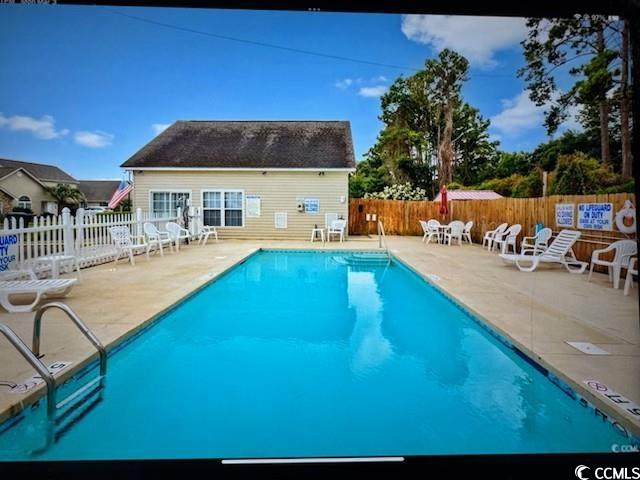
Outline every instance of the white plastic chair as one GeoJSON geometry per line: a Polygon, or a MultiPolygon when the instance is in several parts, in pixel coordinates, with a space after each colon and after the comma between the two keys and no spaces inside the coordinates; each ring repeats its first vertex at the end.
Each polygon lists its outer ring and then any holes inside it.
{"type": "Polygon", "coordinates": [[[191,233],[186,229],[182,227],[178,224],[174,222],[167,222],[165,227],[171,238],[175,243],[177,252],[179,251],[180,245],[181,240],[188,240],[192,238],[191,233]]]}
{"type": "Polygon", "coordinates": [[[34,271],[30,270],[14,270],[0,273],[0,303],[9,313],[28,312],[34,309],[38,304],[43,296],[52,297],[58,297],[67,295],[77,280],[76,278],[64,279],[48,279],[42,280],[38,279],[34,271]],[[15,304],[11,302],[11,295],[26,295],[36,295],[32,303],[24,305],[20,304],[15,304]]]}
{"type": "Polygon", "coordinates": [[[624,294],[625,296],[629,294],[629,290],[633,287],[633,275],[638,275],[637,264],[637,258],[635,257],[630,260],[625,281],[624,290],[624,294]]]}
{"type": "Polygon", "coordinates": [[[439,221],[434,219],[431,219],[426,223],[428,235],[426,240],[426,244],[429,244],[432,238],[435,237],[437,243],[441,242],[440,241],[440,227],[441,225],[439,221]]]}
{"type": "Polygon", "coordinates": [[[327,242],[329,242],[332,234],[335,235],[339,235],[340,239],[339,241],[342,242],[344,241],[344,234],[346,227],[346,220],[333,220],[330,225],[327,231],[327,242]]]}
{"type": "Polygon", "coordinates": [[[429,232],[428,231],[428,226],[426,221],[420,220],[419,219],[419,223],[422,229],[423,233],[422,242],[425,242],[429,232]]]}
{"type": "Polygon", "coordinates": [[[119,253],[115,257],[115,264],[123,254],[127,254],[131,265],[135,265],[134,253],[141,251],[145,251],[147,262],[149,259],[149,255],[150,245],[147,243],[136,243],[132,237],[129,228],[126,226],[115,226],[109,228],[109,234],[119,253]]]}
{"type": "Polygon", "coordinates": [[[508,228],[508,223],[501,223],[496,229],[486,232],[483,238],[482,248],[487,244],[488,251],[492,251],[493,241],[497,234],[501,234],[508,228]]]}
{"type": "Polygon", "coordinates": [[[202,245],[206,245],[210,236],[212,235],[215,237],[215,241],[218,242],[219,239],[217,230],[215,226],[205,225],[204,224],[201,217],[197,217],[194,219],[195,231],[197,232],[198,244],[202,245]]]}
{"type": "Polygon", "coordinates": [[[536,255],[516,254],[500,254],[500,256],[506,263],[515,263],[519,270],[525,272],[532,272],[538,267],[540,263],[555,263],[564,266],[571,273],[582,274],[588,266],[588,263],[577,260],[573,252],[572,247],[581,235],[581,231],[567,230],[562,230],[546,249],[542,252],[536,255]],[[527,262],[530,265],[526,267],[527,262]]]}
{"type": "Polygon", "coordinates": [[[143,225],[143,230],[150,247],[153,246],[159,249],[161,256],[164,256],[163,251],[163,245],[168,244],[171,252],[173,253],[173,242],[169,233],[165,231],[161,231],[153,224],[149,222],[145,222],[143,225]]]}
{"type": "Polygon", "coordinates": [[[637,244],[635,240],[620,240],[610,244],[607,248],[595,250],[592,253],[590,269],[588,281],[590,281],[593,271],[594,265],[606,266],[608,270],[609,280],[613,282],[613,286],[615,289],[619,288],[619,281],[622,268],[628,268],[632,257],[637,255],[637,244]],[[609,261],[600,259],[601,254],[614,251],[614,258],[609,261]]]}
{"type": "Polygon", "coordinates": [[[460,246],[462,245],[462,241],[465,224],[463,222],[455,220],[448,224],[449,228],[444,234],[444,242],[451,246],[453,239],[457,239],[460,246]]]}
{"type": "Polygon", "coordinates": [[[468,244],[473,244],[471,234],[471,229],[473,228],[474,222],[472,221],[468,221],[464,226],[463,235],[463,239],[468,241],[470,243],[468,244]]]}
{"type": "Polygon", "coordinates": [[[523,237],[521,244],[521,253],[524,254],[531,251],[534,255],[545,250],[548,246],[548,243],[552,236],[552,229],[547,227],[540,230],[536,235],[528,237],[523,237]]]}
{"type": "Polygon", "coordinates": [[[513,253],[517,253],[516,246],[517,237],[519,234],[522,228],[520,224],[514,224],[509,227],[505,232],[496,234],[493,240],[493,247],[497,247],[503,253],[508,253],[509,247],[512,246],[513,253]]]}

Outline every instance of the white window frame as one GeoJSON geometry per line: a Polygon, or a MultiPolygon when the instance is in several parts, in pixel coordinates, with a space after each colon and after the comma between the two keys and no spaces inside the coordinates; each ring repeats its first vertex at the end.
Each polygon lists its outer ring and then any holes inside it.
{"type": "MultiPolygon", "coordinates": [[[[201,203],[200,203],[203,214],[203,222],[204,220],[204,214],[205,210],[217,210],[215,209],[205,208],[204,203],[204,197],[205,193],[220,193],[221,207],[220,209],[221,213],[221,225],[215,228],[241,229],[246,227],[246,223],[245,200],[246,198],[244,189],[232,188],[226,188],[222,189],[219,188],[215,189],[205,189],[201,190],[201,203]],[[239,193],[242,195],[241,204],[241,213],[242,225],[237,225],[227,226],[226,223],[225,211],[227,210],[225,207],[225,193],[239,193]]],[[[240,210],[235,208],[230,210],[240,210]]]]}
{"type": "Polygon", "coordinates": [[[16,202],[16,206],[20,208],[22,208],[29,209],[33,211],[31,197],[27,195],[20,195],[17,200],[16,202]],[[23,198],[27,198],[29,200],[20,200],[23,198]]]}
{"type": "MultiPolygon", "coordinates": [[[[189,194],[189,199],[193,205],[193,194],[191,189],[174,189],[168,188],[166,189],[158,188],[156,189],[149,190],[149,214],[154,216],[153,205],[153,193],[184,193],[189,194]]],[[[174,212],[169,214],[171,215],[176,213],[174,212]]]]}

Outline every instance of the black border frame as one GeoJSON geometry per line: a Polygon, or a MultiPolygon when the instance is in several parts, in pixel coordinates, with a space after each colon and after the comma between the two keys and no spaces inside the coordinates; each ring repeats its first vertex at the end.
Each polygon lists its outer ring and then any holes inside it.
{"type": "MultiPolygon", "coordinates": [[[[460,455],[452,456],[405,456],[404,462],[382,463],[328,463],[237,465],[222,464],[221,459],[193,460],[58,461],[0,462],[0,478],[20,476],[47,478],[137,478],[157,478],[161,476],[198,476],[202,473],[226,476],[238,476],[286,478],[322,478],[338,474],[415,476],[421,478],[473,477],[489,475],[493,478],[521,479],[536,478],[550,474],[555,478],[576,478],[575,469],[579,464],[589,467],[588,478],[593,478],[593,470],[598,467],[626,468],[630,478],[640,479],[640,453],[460,455]]],[[[63,5],[163,7],[306,11],[316,12],[385,13],[417,13],[488,16],[548,16],[563,17],[578,13],[621,15],[630,21],[632,50],[632,82],[638,93],[633,98],[633,118],[638,119],[633,124],[632,147],[636,199],[640,198],[640,91],[637,87],[640,83],[640,0],[538,0],[534,2],[512,1],[508,3],[465,0],[423,0],[419,2],[408,0],[371,0],[367,2],[320,0],[226,0],[192,0],[183,2],[166,0],[138,1],[102,1],[55,0],[48,2],[63,5]]]]}

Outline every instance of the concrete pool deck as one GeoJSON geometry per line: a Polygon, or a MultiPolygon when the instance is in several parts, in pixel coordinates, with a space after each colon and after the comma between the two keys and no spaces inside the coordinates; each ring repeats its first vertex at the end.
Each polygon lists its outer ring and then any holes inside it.
{"type": "MultiPolygon", "coordinates": [[[[595,380],[640,405],[640,334],[637,287],[628,297],[610,287],[606,275],[598,274],[588,283],[586,275],[571,275],[563,269],[544,266],[536,273],[525,273],[502,263],[498,256],[476,246],[450,247],[435,244],[425,245],[416,237],[388,237],[389,248],[394,255],[439,288],[457,300],[608,415],[617,419],[630,431],[640,437],[640,420],[585,385],[586,380],[595,380]],[[609,355],[588,355],[568,345],[567,341],[590,342],[607,351],[609,355]]],[[[139,255],[133,267],[123,260],[82,270],[81,281],[64,301],[79,314],[108,348],[133,333],[183,298],[259,249],[326,249],[373,250],[378,248],[377,238],[352,237],[344,244],[297,241],[254,241],[224,240],[204,246],[195,245],[182,248],[178,254],[152,255],[149,262],[139,255]]],[[[57,375],[59,382],[96,357],[95,350],[60,312],[53,310],[46,312],[43,322],[41,348],[45,363],[56,361],[72,361],[72,365],[57,375]]],[[[21,383],[35,373],[6,341],[0,341],[0,422],[17,412],[43,394],[43,385],[22,395],[10,393],[2,381],[21,383]]],[[[9,314],[0,309],[0,322],[8,325],[30,346],[34,313],[9,314]]]]}

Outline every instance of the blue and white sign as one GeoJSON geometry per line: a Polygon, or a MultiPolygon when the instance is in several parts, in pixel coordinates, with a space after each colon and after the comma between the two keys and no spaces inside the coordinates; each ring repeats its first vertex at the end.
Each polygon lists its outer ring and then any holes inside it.
{"type": "Polygon", "coordinates": [[[578,205],[578,215],[577,228],[582,229],[599,230],[608,231],[612,230],[613,222],[613,207],[612,203],[582,203],[578,205]]]}
{"type": "Polygon", "coordinates": [[[305,213],[314,214],[320,213],[319,212],[319,199],[315,198],[305,198],[304,201],[304,209],[305,213]]]}
{"type": "Polygon", "coordinates": [[[13,263],[17,262],[18,258],[18,250],[17,252],[18,244],[18,236],[14,234],[6,235],[0,235],[0,271],[4,271],[8,270],[13,263]]]}
{"type": "Polygon", "coordinates": [[[556,225],[559,227],[574,227],[574,216],[575,204],[571,203],[566,203],[564,204],[556,204],[555,209],[556,225]]]}

